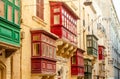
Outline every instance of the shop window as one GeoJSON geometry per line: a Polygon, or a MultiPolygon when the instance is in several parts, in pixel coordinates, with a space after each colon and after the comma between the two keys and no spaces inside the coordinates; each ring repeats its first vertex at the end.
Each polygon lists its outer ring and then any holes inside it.
{"type": "Polygon", "coordinates": [[[0,1],[0,17],[4,17],[5,9],[4,10],[5,6],[5,5],[3,1],[1,0],[0,1]]]}
{"type": "Polygon", "coordinates": [[[40,55],[39,51],[40,51],[39,48],[40,50],[40,46],[39,43],[33,43],[33,56],[39,56],[40,55]]]}
{"type": "Polygon", "coordinates": [[[12,6],[8,5],[8,20],[11,21],[12,21],[12,6]]]}

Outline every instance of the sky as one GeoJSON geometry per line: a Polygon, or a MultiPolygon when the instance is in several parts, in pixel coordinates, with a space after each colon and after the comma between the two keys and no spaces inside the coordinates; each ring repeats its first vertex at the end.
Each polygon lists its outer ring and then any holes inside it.
{"type": "Polygon", "coordinates": [[[115,7],[118,17],[120,23],[120,0],[113,0],[113,3],[115,7]]]}

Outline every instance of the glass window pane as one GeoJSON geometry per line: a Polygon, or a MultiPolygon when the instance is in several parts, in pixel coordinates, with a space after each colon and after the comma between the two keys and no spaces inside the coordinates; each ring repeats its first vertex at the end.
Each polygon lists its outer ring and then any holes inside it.
{"type": "Polygon", "coordinates": [[[12,21],[12,7],[8,5],[8,20],[11,21],[12,21]]]}
{"type": "Polygon", "coordinates": [[[18,18],[19,20],[19,15],[17,10],[15,10],[15,23],[18,24],[19,23],[18,18]]]}
{"type": "Polygon", "coordinates": [[[42,44],[42,56],[45,56],[46,50],[46,46],[43,42],[42,44]]]}
{"type": "Polygon", "coordinates": [[[76,64],[76,57],[74,55],[72,58],[72,64],[76,64]]]}
{"type": "Polygon", "coordinates": [[[34,35],[33,37],[33,41],[40,41],[40,36],[38,35],[34,35]]]}
{"type": "Polygon", "coordinates": [[[51,59],[52,57],[53,51],[52,46],[49,46],[49,53],[51,59]]]}
{"type": "Polygon", "coordinates": [[[19,0],[15,0],[15,5],[19,6],[19,0]]]}
{"type": "Polygon", "coordinates": [[[54,13],[59,12],[60,12],[60,8],[55,8],[54,11],[54,13]]]}
{"type": "Polygon", "coordinates": [[[4,9],[5,5],[3,1],[0,0],[0,16],[3,17],[4,17],[4,13],[5,13],[4,9]]]}
{"type": "Polygon", "coordinates": [[[39,51],[40,47],[39,43],[33,43],[33,56],[39,56],[40,54],[39,55],[40,49],[39,51]]]}
{"type": "Polygon", "coordinates": [[[7,1],[13,2],[13,0],[9,0],[7,1]]]}
{"type": "Polygon", "coordinates": [[[46,56],[49,57],[49,47],[46,43],[46,56]]]}
{"type": "Polygon", "coordinates": [[[54,15],[54,24],[60,24],[60,15],[54,15]]]}

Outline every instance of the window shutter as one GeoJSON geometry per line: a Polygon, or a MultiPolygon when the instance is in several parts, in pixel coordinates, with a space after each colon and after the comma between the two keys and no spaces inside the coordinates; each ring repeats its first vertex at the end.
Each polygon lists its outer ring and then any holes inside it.
{"type": "Polygon", "coordinates": [[[37,0],[36,3],[37,1],[36,5],[37,3],[36,14],[39,18],[43,20],[44,18],[44,4],[43,0],[37,0]]]}

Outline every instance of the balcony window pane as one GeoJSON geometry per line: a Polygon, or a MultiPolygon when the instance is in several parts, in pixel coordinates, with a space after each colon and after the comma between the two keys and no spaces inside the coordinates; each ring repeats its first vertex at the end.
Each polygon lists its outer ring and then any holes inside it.
{"type": "Polygon", "coordinates": [[[19,6],[19,0],[15,0],[15,5],[18,6],[19,6]]]}
{"type": "Polygon", "coordinates": [[[8,5],[8,20],[11,21],[12,21],[12,7],[8,5]]]}
{"type": "Polygon", "coordinates": [[[33,37],[33,41],[40,41],[40,36],[38,35],[34,35],[33,37]]]}
{"type": "Polygon", "coordinates": [[[5,6],[4,2],[0,0],[0,17],[4,17],[5,12],[4,8],[5,6]]]}
{"type": "Polygon", "coordinates": [[[49,47],[46,43],[46,51],[45,54],[46,52],[46,57],[49,57],[49,47]]]}
{"type": "Polygon", "coordinates": [[[17,15],[19,15],[17,10],[15,10],[15,23],[18,24],[20,22],[18,20],[19,16],[17,15]]]}
{"type": "Polygon", "coordinates": [[[60,15],[54,15],[54,24],[60,24],[60,15]]]}
{"type": "Polygon", "coordinates": [[[87,47],[92,47],[92,41],[88,40],[90,41],[87,41],[87,47]]]}
{"type": "Polygon", "coordinates": [[[53,47],[52,49],[53,51],[53,58],[56,58],[56,48],[53,47]]]}
{"type": "Polygon", "coordinates": [[[9,0],[7,1],[13,2],[13,0],[9,0]]]}
{"type": "Polygon", "coordinates": [[[60,12],[60,8],[55,8],[54,11],[54,13],[60,12]]]}
{"type": "Polygon", "coordinates": [[[52,46],[49,46],[49,53],[51,59],[52,57],[53,51],[52,46]]]}
{"type": "Polygon", "coordinates": [[[42,56],[45,56],[46,51],[46,47],[44,43],[42,43],[42,56]]]}
{"type": "Polygon", "coordinates": [[[72,58],[72,64],[76,64],[76,57],[74,55],[72,58]]]}
{"type": "Polygon", "coordinates": [[[65,19],[64,21],[64,16],[62,16],[62,24],[64,27],[65,19]]]}
{"type": "Polygon", "coordinates": [[[33,56],[39,56],[39,55],[40,49],[39,51],[40,47],[39,43],[33,43],[33,56]]]}

